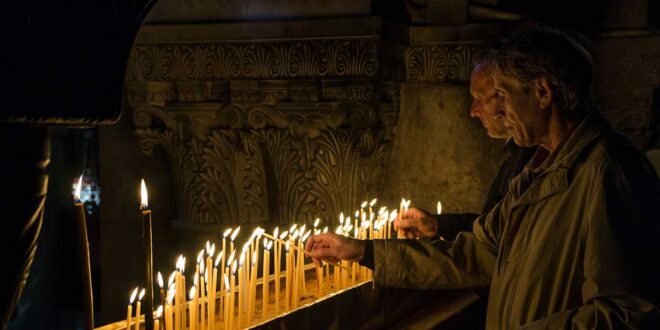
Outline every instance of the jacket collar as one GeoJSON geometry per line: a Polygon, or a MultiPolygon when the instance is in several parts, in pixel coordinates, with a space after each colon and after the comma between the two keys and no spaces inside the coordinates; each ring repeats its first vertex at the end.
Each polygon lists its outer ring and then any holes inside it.
{"type": "Polygon", "coordinates": [[[515,206],[533,203],[567,190],[569,185],[569,171],[576,163],[580,156],[589,150],[592,145],[605,131],[610,129],[609,124],[596,110],[592,110],[585,116],[560,144],[559,148],[553,151],[546,159],[547,163],[541,165],[542,170],[537,173],[530,165],[530,161],[521,174],[511,181],[510,190],[516,200],[515,206]]]}

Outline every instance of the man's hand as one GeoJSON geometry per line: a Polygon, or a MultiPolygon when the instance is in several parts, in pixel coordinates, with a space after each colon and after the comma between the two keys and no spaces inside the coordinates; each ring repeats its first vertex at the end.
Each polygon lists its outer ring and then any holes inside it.
{"type": "Polygon", "coordinates": [[[395,231],[402,230],[406,238],[416,238],[420,237],[433,238],[437,236],[438,227],[437,220],[420,209],[415,208],[411,208],[408,210],[401,213],[394,222],[395,231]]]}
{"type": "Polygon", "coordinates": [[[365,246],[364,241],[351,238],[333,233],[324,233],[309,237],[305,245],[306,254],[309,255],[318,266],[322,265],[321,261],[329,261],[335,263],[340,260],[359,261],[363,259],[365,246]]]}

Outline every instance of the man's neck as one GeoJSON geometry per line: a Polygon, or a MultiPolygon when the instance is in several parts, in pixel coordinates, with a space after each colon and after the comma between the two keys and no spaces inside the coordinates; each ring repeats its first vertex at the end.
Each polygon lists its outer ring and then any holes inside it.
{"type": "Polygon", "coordinates": [[[553,106],[549,120],[548,128],[546,136],[541,142],[540,145],[551,153],[557,148],[570,131],[574,124],[575,120],[566,115],[562,115],[560,111],[554,106],[553,106]]]}

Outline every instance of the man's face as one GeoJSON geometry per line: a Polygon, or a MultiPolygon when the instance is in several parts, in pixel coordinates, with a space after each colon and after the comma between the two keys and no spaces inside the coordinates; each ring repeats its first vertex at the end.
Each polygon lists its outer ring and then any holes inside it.
{"type": "Polygon", "coordinates": [[[470,113],[471,117],[479,118],[482,124],[486,129],[489,136],[493,138],[508,138],[509,136],[502,117],[497,115],[498,103],[497,93],[494,87],[494,82],[490,75],[490,70],[486,65],[480,64],[476,66],[471,75],[470,88],[470,93],[473,99],[471,106],[470,113]]]}
{"type": "Polygon", "coordinates": [[[504,77],[494,76],[494,85],[495,89],[498,94],[498,113],[502,115],[504,124],[508,132],[512,137],[517,145],[526,147],[535,146],[540,144],[540,137],[544,136],[547,128],[546,126],[548,112],[542,110],[540,106],[537,98],[532,89],[521,86],[514,81],[504,77]]]}

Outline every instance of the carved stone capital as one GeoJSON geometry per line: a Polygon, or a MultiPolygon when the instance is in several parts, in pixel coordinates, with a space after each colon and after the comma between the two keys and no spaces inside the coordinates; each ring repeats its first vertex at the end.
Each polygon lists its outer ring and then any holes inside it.
{"type": "Polygon", "coordinates": [[[483,51],[485,47],[483,43],[447,43],[445,44],[432,44],[415,46],[409,47],[405,55],[406,71],[406,81],[418,83],[457,82],[468,82],[471,69],[475,55],[483,51]]]}

